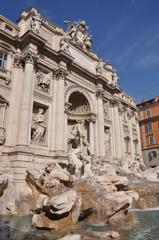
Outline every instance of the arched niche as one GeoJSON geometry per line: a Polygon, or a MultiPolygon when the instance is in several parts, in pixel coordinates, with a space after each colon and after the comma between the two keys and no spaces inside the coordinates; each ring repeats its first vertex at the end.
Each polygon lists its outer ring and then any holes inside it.
{"type": "Polygon", "coordinates": [[[77,91],[73,92],[69,97],[69,101],[70,105],[69,112],[70,114],[81,115],[90,114],[91,112],[89,103],[87,99],[81,92],[77,91]]]}
{"type": "Polygon", "coordinates": [[[85,89],[86,88],[80,87],[82,86],[72,85],[74,86],[70,86],[66,91],[66,102],[69,103],[70,96],[74,93],[78,94],[76,93],[78,93],[82,96],[83,94],[83,98],[84,96],[89,104],[90,112],[90,113],[94,114],[95,112],[94,104],[93,103],[92,99],[90,95],[85,89]]]}
{"type": "Polygon", "coordinates": [[[91,107],[90,100],[84,92],[77,89],[74,89],[74,91],[71,91],[68,98],[69,108],[67,112],[67,120],[68,118],[67,127],[68,132],[67,134],[68,138],[68,142],[69,142],[72,148],[78,148],[80,144],[80,146],[85,154],[88,154],[88,150],[90,143],[90,120],[92,117],[92,111],[91,107]]]}
{"type": "Polygon", "coordinates": [[[4,129],[5,115],[6,109],[8,105],[8,101],[1,95],[0,96],[0,145],[2,145],[4,143],[5,139],[5,127],[4,129]]]}

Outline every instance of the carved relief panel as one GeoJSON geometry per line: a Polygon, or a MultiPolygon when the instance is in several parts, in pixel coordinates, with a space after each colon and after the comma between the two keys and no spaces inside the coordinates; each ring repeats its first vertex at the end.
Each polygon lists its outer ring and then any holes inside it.
{"type": "Polygon", "coordinates": [[[110,127],[106,126],[104,128],[105,142],[105,151],[106,155],[110,155],[111,153],[111,132],[110,127]]]}
{"type": "Polygon", "coordinates": [[[8,103],[0,94],[0,145],[3,145],[5,140],[5,126],[4,128],[5,117],[6,109],[8,105],[8,103]]]}
{"type": "Polygon", "coordinates": [[[46,71],[39,68],[39,69],[36,70],[35,77],[35,88],[46,93],[50,93],[51,76],[51,72],[46,71]]]}
{"type": "Polygon", "coordinates": [[[31,144],[40,145],[46,146],[47,144],[47,134],[48,128],[47,130],[48,114],[48,107],[34,102],[33,107],[32,119],[31,130],[31,144]]]}
{"type": "Polygon", "coordinates": [[[110,107],[110,103],[111,102],[107,101],[103,103],[104,115],[105,118],[107,119],[111,119],[111,114],[110,107]]]}

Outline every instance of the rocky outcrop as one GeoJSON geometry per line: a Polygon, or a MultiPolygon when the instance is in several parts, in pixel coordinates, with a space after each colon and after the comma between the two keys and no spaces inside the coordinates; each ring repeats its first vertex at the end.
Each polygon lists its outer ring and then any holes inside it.
{"type": "Polygon", "coordinates": [[[118,232],[114,231],[89,231],[87,234],[88,237],[91,237],[91,239],[97,239],[101,240],[99,239],[105,240],[116,239],[120,239],[120,236],[118,232]]]}
{"type": "Polygon", "coordinates": [[[2,197],[6,188],[7,188],[8,184],[8,176],[3,174],[0,174],[0,197],[2,197]]]}
{"type": "Polygon", "coordinates": [[[59,240],[81,240],[81,236],[78,234],[70,234],[72,235],[68,235],[62,238],[58,239],[59,240]]]}
{"type": "Polygon", "coordinates": [[[71,188],[67,187],[72,184],[72,176],[67,171],[62,169],[58,163],[52,163],[47,165],[43,171],[28,170],[27,173],[26,179],[33,192],[35,200],[36,199],[33,211],[34,212],[33,219],[33,223],[36,227],[41,228],[51,228],[57,230],[65,226],[77,223],[79,217],[80,211],[81,200],[76,191],[71,188]]]}
{"type": "Polygon", "coordinates": [[[141,175],[143,179],[144,179],[150,182],[159,182],[159,166],[158,166],[154,168],[150,168],[142,172],[142,175],[141,175]]]}

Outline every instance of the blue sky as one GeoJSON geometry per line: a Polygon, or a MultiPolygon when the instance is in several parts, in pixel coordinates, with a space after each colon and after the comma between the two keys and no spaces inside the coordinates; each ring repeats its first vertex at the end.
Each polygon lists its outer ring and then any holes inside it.
{"type": "Polygon", "coordinates": [[[139,102],[143,99],[149,99],[159,95],[159,0],[11,0],[1,1],[0,8],[0,14],[15,22],[17,19],[20,12],[25,9],[33,5],[34,5],[48,18],[60,26],[64,26],[63,20],[70,20],[75,21],[79,19],[85,20],[89,26],[89,30],[93,36],[93,50],[99,54],[104,59],[109,61],[117,71],[120,78],[119,83],[122,88],[139,102]]]}

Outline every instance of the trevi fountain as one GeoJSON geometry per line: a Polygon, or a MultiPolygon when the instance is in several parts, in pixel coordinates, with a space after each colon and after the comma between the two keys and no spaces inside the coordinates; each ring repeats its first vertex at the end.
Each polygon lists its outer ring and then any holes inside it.
{"type": "Polygon", "coordinates": [[[89,240],[93,239],[104,240],[114,239],[129,240],[159,240],[158,224],[159,188],[159,167],[147,169],[142,159],[138,118],[138,113],[135,100],[125,93],[119,86],[117,73],[110,63],[103,61],[97,54],[92,51],[92,39],[85,21],[80,20],[77,22],[65,21],[66,30],[47,20],[36,8],[32,7],[28,10],[22,12],[16,24],[0,15],[0,52],[1,56],[0,79],[0,240],[89,240]]]}

